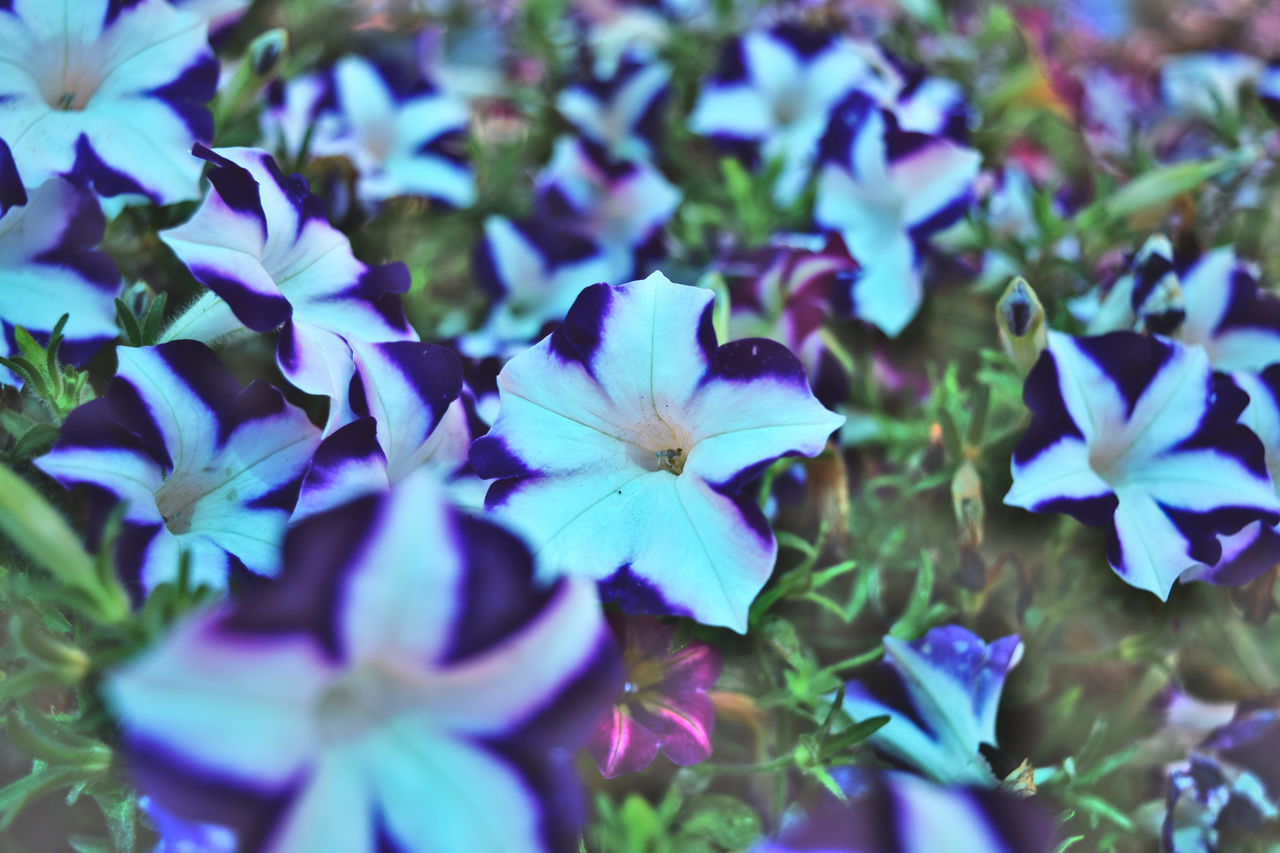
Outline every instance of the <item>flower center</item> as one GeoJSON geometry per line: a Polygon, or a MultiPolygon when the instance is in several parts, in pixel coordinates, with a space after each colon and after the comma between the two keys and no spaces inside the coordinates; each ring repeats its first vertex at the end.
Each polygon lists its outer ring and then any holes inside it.
{"type": "Polygon", "coordinates": [[[194,488],[181,477],[170,477],[156,492],[155,496],[157,508],[167,529],[176,536],[190,532],[197,502],[203,495],[200,489],[194,488]]]}
{"type": "Polygon", "coordinates": [[[642,467],[652,471],[666,471],[677,476],[682,473],[689,455],[692,450],[692,442],[684,431],[661,419],[658,418],[635,431],[634,444],[629,451],[631,458],[642,467]]]}
{"type": "Polygon", "coordinates": [[[58,111],[82,111],[87,107],[101,83],[105,69],[97,69],[83,57],[76,55],[73,46],[66,49],[73,51],[62,63],[53,63],[39,78],[40,93],[48,105],[58,111]]]}

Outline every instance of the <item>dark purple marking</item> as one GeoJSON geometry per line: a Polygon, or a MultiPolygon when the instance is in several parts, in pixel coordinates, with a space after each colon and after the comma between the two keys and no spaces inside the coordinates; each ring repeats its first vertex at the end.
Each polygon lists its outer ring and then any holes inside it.
{"type": "Polygon", "coordinates": [[[158,194],[148,190],[131,176],[107,165],[99,156],[89,141],[87,135],[82,133],[77,140],[75,148],[76,156],[71,169],[64,177],[76,184],[90,188],[100,196],[109,197],[124,194],[137,194],[145,196],[153,203],[159,205],[161,200],[158,194]]]}
{"type": "Polygon", "coordinates": [[[686,608],[670,603],[650,581],[634,573],[629,564],[625,564],[607,578],[599,582],[598,587],[602,603],[616,603],[624,613],[631,614],[670,615],[689,616],[690,612],[686,608]]]}
{"type": "Polygon", "coordinates": [[[0,137],[0,218],[12,207],[26,205],[28,198],[14,159],[7,143],[0,137]]]}
{"type": "Polygon", "coordinates": [[[773,340],[762,338],[746,338],[727,343],[717,348],[700,383],[704,385],[716,379],[739,383],[748,383],[764,379],[772,379],[808,392],[808,383],[803,366],[787,347],[773,340]]]}
{"type": "Polygon", "coordinates": [[[261,191],[257,181],[249,170],[229,159],[218,154],[198,142],[193,149],[194,155],[216,165],[208,171],[208,178],[221,199],[232,211],[253,217],[257,221],[263,241],[267,239],[268,227],[261,199],[261,191]]]}
{"type": "Polygon", "coordinates": [[[1131,416],[1138,401],[1158,373],[1173,358],[1174,350],[1172,345],[1155,338],[1131,332],[1115,332],[1104,335],[1074,338],[1072,343],[1114,382],[1127,404],[1126,417],[1131,416]]]}
{"type": "Polygon", "coordinates": [[[191,65],[182,71],[180,75],[165,85],[150,90],[147,94],[164,101],[173,112],[180,117],[194,139],[202,141],[212,141],[214,133],[213,115],[206,105],[216,92],[220,65],[212,53],[204,53],[191,65]]]}
{"type": "Polygon", "coordinates": [[[1023,391],[1023,400],[1033,417],[1028,429],[1014,449],[1013,459],[1016,464],[1024,465],[1058,442],[1066,438],[1083,439],[1083,435],[1068,413],[1061,394],[1060,377],[1056,361],[1051,353],[1047,350],[1042,352],[1026,379],[1023,391]]]}
{"type": "Polygon", "coordinates": [[[216,294],[225,300],[237,318],[253,331],[264,332],[278,328],[291,317],[292,307],[287,299],[279,293],[261,293],[245,283],[211,267],[197,265],[190,268],[192,275],[216,294]]]}

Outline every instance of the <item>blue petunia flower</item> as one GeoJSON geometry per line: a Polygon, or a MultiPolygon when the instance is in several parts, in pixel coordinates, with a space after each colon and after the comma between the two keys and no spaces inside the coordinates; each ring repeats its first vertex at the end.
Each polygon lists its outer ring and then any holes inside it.
{"type": "Polygon", "coordinates": [[[209,47],[206,21],[198,15],[180,11],[163,0],[141,0],[125,3],[102,0],[13,0],[0,5],[0,137],[8,140],[24,180],[33,189],[56,175],[69,176],[103,196],[138,194],[160,205],[198,197],[200,165],[188,155],[193,143],[210,141],[213,134],[213,119],[205,105],[215,92],[219,67],[209,47]]]}
{"type": "Polygon", "coordinates": [[[159,236],[209,291],[171,325],[163,340],[192,339],[209,342],[246,328],[263,333],[280,328],[276,359],[287,380],[305,392],[342,400],[354,368],[346,340],[377,342],[417,339],[405,318],[398,296],[410,286],[407,269],[400,263],[370,268],[353,257],[348,238],[325,220],[322,201],[310,194],[305,180],[297,175],[285,177],[270,156],[257,149],[233,148],[214,150],[198,147],[195,155],[215,164],[208,175],[213,188],[194,216],[183,225],[163,231],[159,236]]]}
{"type": "MultiPolygon", "coordinates": [[[[13,354],[15,326],[39,337],[47,336],[63,314],[68,314],[60,355],[73,363],[82,363],[103,344],[116,337],[114,298],[120,290],[120,272],[110,257],[96,248],[104,234],[105,220],[95,197],[61,178],[51,179],[28,193],[24,188],[7,144],[0,138],[0,282],[0,329],[0,356],[13,354]]],[[[0,381],[13,382],[16,378],[0,367],[0,381]]]]}
{"type": "Polygon", "coordinates": [[[788,204],[800,195],[816,161],[819,142],[839,101],[860,86],[880,87],[866,52],[850,40],[784,23],[771,29],[748,32],[725,47],[718,72],[705,83],[688,121],[691,130],[734,148],[749,147],[766,164],[779,160],[782,167],[775,186],[775,199],[781,204],[788,204]]]}
{"type": "Polygon", "coordinates": [[[495,302],[481,332],[467,336],[463,345],[472,357],[498,354],[510,342],[527,343],[539,337],[546,323],[561,321],[580,292],[590,284],[613,281],[616,269],[600,245],[590,238],[565,227],[537,220],[515,221],[495,216],[484,221],[484,236],[476,252],[475,273],[477,280],[495,302]]]}
{"type": "Polygon", "coordinates": [[[817,455],[844,418],[825,409],[811,394],[801,365],[782,345],[763,339],[746,339],[719,346],[711,323],[712,292],[676,284],[657,274],[623,286],[594,285],[581,292],[559,330],[507,363],[498,377],[502,406],[492,430],[472,444],[470,459],[479,476],[499,479],[490,488],[485,505],[529,536],[547,575],[579,574],[605,581],[604,592],[634,612],[682,613],[704,623],[745,631],[748,607],[772,571],[777,545],[766,520],[741,488],[780,455],[817,455]]]}
{"type": "Polygon", "coordinates": [[[820,226],[840,232],[850,252],[864,267],[852,290],[853,315],[878,327],[894,338],[913,320],[923,300],[922,259],[932,237],[964,216],[973,200],[973,186],[982,159],[979,154],[947,137],[903,129],[896,117],[862,92],[854,92],[837,106],[822,141],[822,160],[814,217],[820,226]]]}
{"type": "Polygon", "coordinates": [[[279,563],[279,549],[301,479],[321,438],[302,411],[286,403],[278,391],[259,379],[244,390],[206,346],[190,341],[179,341],[148,348],[120,348],[118,372],[107,395],[75,409],[65,421],[57,446],[34,464],[66,486],[87,484],[125,504],[124,527],[115,547],[116,567],[134,591],[146,592],[177,577],[182,552],[188,557],[191,583],[223,587],[232,571],[274,575],[279,563]]]}
{"type": "Polygon", "coordinates": [[[871,735],[869,742],[879,751],[942,784],[994,787],[1001,781],[984,757],[982,747],[996,747],[996,716],[1005,678],[1021,658],[1023,647],[1016,634],[986,643],[970,631],[958,626],[934,627],[918,640],[907,642],[888,635],[883,638],[886,655],[875,680],[865,683],[853,680],[847,684],[842,710],[855,721],[888,714],[891,721],[871,735]]]}
{"type": "Polygon", "coordinates": [[[402,80],[393,68],[378,65],[363,57],[351,55],[338,59],[329,75],[329,97],[334,107],[320,110],[310,140],[310,154],[319,157],[339,156],[348,158],[357,171],[356,194],[366,207],[396,196],[424,196],[458,207],[468,207],[475,199],[474,178],[461,152],[460,136],[466,131],[470,113],[465,100],[438,91],[421,79],[402,80]]]}
{"type": "Polygon", "coordinates": [[[753,853],[958,853],[1048,853],[1057,848],[1059,832],[1053,815],[1038,803],[1006,793],[979,788],[946,788],[904,773],[890,772],[876,775],[855,774],[843,785],[853,802],[847,806],[827,795],[801,812],[787,815],[776,837],[753,848],[753,853]]]}
{"type": "Polygon", "coordinates": [[[661,241],[661,230],[675,212],[682,194],[656,167],[645,161],[619,161],[608,157],[603,150],[579,138],[568,136],[556,140],[551,160],[535,180],[536,201],[541,215],[595,242],[605,257],[610,272],[602,281],[623,282],[645,271],[665,253],[661,241]]]}
{"type": "Polygon", "coordinates": [[[661,114],[668,97],[671,69],[662,62],[645,62],[625,57],[615,72],[607,78],[592,78],[564,87],[557,96],[556,108],[582,137],[599,146],[612,158],[623,160],[649,160],[660,129],[661,114]]]}
{"type": "Polygon", "coordinates": [[[135,778],[142,790],[175,819],[226,826],[246,849],[282,853],[404,851],[408,853],[570,850],[578,833],[579,806],[573,776],[573,754],[623,681],[617,653],[592,584],[575,579],[535,588],[530,553],[510,532],[450,509],[430,472],[417,472],[388,495],[369,496],[313,517],[294,527],[285,543],[283,571],[275,581],[261,581],[238,600],[196,613],[142,655],[107,676],[103,691],[119,722],[135,778]]]}
{"type": "Polygon", "coordinates": [[[1274,828],[1280,820],[1280,772],[1275,761],[1276,750],[1280,748],[1280,711],[1265,706],[1240,710],[1234,719],[1211,732],[1190,754],[1186,763],[1172,769],[1169,778],[1166,815],[1162,829],[1162,849],[1167,853],[1209,853],[1230,849],[1224,842],[1241,834],[1254,835],[1267,822],[1274,828]]]}
{"type": "Polygon", "coordinates": [[[1213,566],[1222,556],[1220,536],[1237,532],[1252,522],[1280,522],[1280,505],[1265,466],[1263,446],[1251,430],[1237,422],[1249,399],[1225,375],[1213,373],[1204,349],[1126,332],[1077,339],[1051,330],[1046,349],[1028,377],[1023,396],[1032,413],[1032,424],[1015,450],[1012,461],[1013,483],[1004,503],[1038,512],[1063,511],[1086,523],[1106,527],[1108,563],[1126,582],[1166,599],[1174,582],[1191,571],[1213,566]]]}
{"type": "Polygon", "coordinates": [[[293,517],[294,521],[351,500],[364,494],[382,492],[423,466],[430,468],[444,481],[465,467],[472,433],[462,398],[462,367],[456,353],[440,345],[415,342],[371,343],[352,341],[355,371],[344,407],[333,406],[327,434],[307,472],[293,517]]]}

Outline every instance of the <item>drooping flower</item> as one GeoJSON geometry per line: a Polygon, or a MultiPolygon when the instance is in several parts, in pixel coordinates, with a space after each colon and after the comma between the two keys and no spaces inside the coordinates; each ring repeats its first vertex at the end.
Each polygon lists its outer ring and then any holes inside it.
{"type": "Polygon", "coordinates": [[[775,200],[784,205],[798,198],[812,171],[818,152],[818,145],[836,105],[859,84],[874,84],[873,70],[865,55],[849,40],[786,24],[767,30],[752,31],[726,45],[718,73],[705,83],[689,120],[690,130],[733,147],[752,146],[766,165],[776,160],[783,165],[775,186],[775,200]]]}
{"type": "MultiPolygon", "coordinates": [[[[120,288],[120,273],[110,257],[96,248],[104,235],[105,221],[95,198],[62,178],[51,179],[29,193],[25,191],[7,145],[0,138],[0,283],[0,329],[0,355],[9,356],[13,353],[15,327],[21,327],[38,338],[47,335],[65,313],[69,319],[63,330],[66,339],[60,350],[65,359],[80,364],[106,342],[116,337],[114,298],[120,288]]],[[[0,367],[0,381],[14,381],[9,371],[0,367]]]]}
{"type": "Polygon", "coordinates": [[[660,128],[661,111],[666,103],[671,70],[662,62],[644,62],[625,57],[614,74],[604,79],[593,77],[565,87],[557,96],[556,107],[582,137],[601,147],[609,157],[620,160],[648,160],[660,128]]]}
{"type": "Polygon", "coordinates": [[[1274,757],[1280,746],[1280,713],[1272,707],[1242,708],[1233,720],[1215,729],[1191,753],[1186,763],[1173,769],[1169,778],[1166,815],[1162,829],[1163,850],[1167,853],[1211,853],[1232,848],[1223,843],[1242,834],[1255,835],[1266,822],[1275,830],[1280,817],[1280,775],[1274,757]]]}
{"type": "Polygon", "coordinates": [[[259,379],[243,390],[207,347],[193,341],[178,341],[147,348],[120,348],[118,372],[106,396],[83,405],[68,416],[55,449],[36,461],[37,466],[66,486],[88,484],[125,503],[123,529],[115,549],[116,567],[134,591],[145,592],[178,576],[181,553],[187,554],[190,583],[224,587],[232,571],[271,575],[278,569],[280,546],[299,483],[321,437],[301,411],[286,403],[278,391],[259,379]]]}
{"type": "Polygon", "coordinates": [[[529,551],[511,533],[448,507],[430,472],[417,472],[388,495],[366,497],[313,517],[289,532],[280,578],[259,584],[238,600],[194,614],[148,651],[108,676],[104,693],[121,727],[139,788],[178,819],[228,826],[245,849],[293,853],[333,850],[369,853],[387,847],[403,851],[562,850],[576,840],[578,809],[572,778],[572,755],[621,680],[615,646],[590,583],[566,579],[548,587],[533,587],[529,551]]]}
{"type": "Polygon", "coordinates": [[[403,80],[391,67],[381,67],[363,57],[350,55],[337,61],[330,74],[333,110],[320,110],[311,139],[310,152],[318,157],[337,156],[348,157],[359,175],[355,189],[362,203],[368,206],[395,196],[414,195],[440,200],[456,207],[469,206],[475,198],[474,178],[461,153],[458,139],[465,131],[470,113],[464,100],[439,92],[422,79],[403,80]]]}
{"type": "Polygon", "coordinates": [[[888,635],[883,639],[887,659],[880,664],[876,679],[866,682],[848,682],[842,710],[855,721],[888,714],[891,720],[871,735],[868,741],[878,750],[941,784],[995,787],[1001,780],[983,754],[983,747],[996,748],[996,716],[1005,678],[1021,657],[1023,647],[1016,634],[987,643],[959,625],[933,628],[922,637],[910,643],[888,635]]]}
{"type": "Polygon", "coordinates": [[[562,222],[578,233],[596,242],[607,260],[610,273],[603,281],[620,282],[631,278],[665,253],[661,243],[661,227],[669,221],[681,199],[681,192],[665,178],[656,167],[646,161],[617,161],[584,140],[567,136],[556,141],[551,160],[537,177],[535,187],[539,207],[544,216],[562,222]]]}
{"type": "Polygon", "coordinates": [[[587,747],[605,779],[647,768],[660,751],[675,764],[688,766],[704,760],[711,755],[711,735],[714,723],[714,708],[707,692],[719,677],[722,661],[718,648],[693,638],[676,650],[671,649],[677,629],[646,616],[625,617],[612,613],[608,619],[622,647],[626,681],[614,705],[597,720],[587,747]]]}
{"type": "Polygon", "coordinates": [[[784,455],[817,455],[844,418],[826,410],[811,394],[801,365],[780,343],[752,338],[717,346],[711,320],[712,292],[676,284],[657,274],[623,286],[594,285],[582,291],[559,330],[507,363],[499,376],[501,410],[491,432],[471,445],[471,463],[480,477],[499,478],[489,489],[485,505],[528,535],[548,576],[567,573],[605,580],[604,592],[632,612],[683,613],[701,622],[745,631],[748,606],[773,570],[777,544],[762,514],[740,490],[773,460],[784,455]]]}
{"type": "Polygon", "coordinates": [[[408,289],[409,276],[402,263],[370,268],[353,257],[348,238],[325,220],[321,201],[309,193],[305,179],[295,175],[285,178],[271,157],[261,150],[240,148],[212,150],[200,146],[195,155],[214,164],[208,176],[214,188],[190,220],[183,225],[161,232],[160,237],[209,291],[172,324],[164,340],[193,339],[208,342],[245,327],[263,333],[280,327],[277,361],[287,380],[305,392],[335,398],[344,397],[353,368],[347,340],[380,342],[417,339],[403,315],[398,294],[408,289]]]}
{"type": "Polygon", "coordinates": [[[1048,345],[1027,380],[1023,397],[1032,413],[1031,425],[1012,455],[1013,484],[1004,503],[1039,512],[1066,512],[1084,523],[1106,527],[1108,563],[1127,582],[1166,599],[1175,581],[1190,570],[1215,565],[1222,555],[1221,535],[1235,533],[1254,521],[1275,524],[1280,518],[1280,506],[1266,469],[1262,444],[1251,430],[1237,422],[1249,399],[1224,374],[1213,374],[1204,349],[1127,332],[1079,338],[1050,331],[1048,345]]]}
{"type": "Polygon", "coordinates": [[[103,195],[138,194],[162,205],[197,197],[200,166],[189,155],[192,144],[212,139],[213,119],[205,105],[215,93],[218,67],[208,44],[206,22],[198,15],[179,11],[164,0],[140,0],[124,3],[102,0],[12,0],[0,9],[0,137],[8,140],[24,180],[32,190],[54,176],[65,175],[103,195]]]}
{"type": "Polygon", "coordinates": [[[946,138],[902,129],[894,115],[861,92],[852,93],[837,106],[822,141],[822,161],[814,217],[820,226],[839,232],[852,255],[864,268],[853,289],[853,314],[895,338],[914,318],[923,300],[922,257],[933,235],[962,218],[972,202],[973,185],[982,159],[977,152],[946,138]]]}
{"type": "Polygon", "coordinates": [[[753,853],[937,853],[957,850],[966,853],[1048,853],[1056,848],[1058,832],[1054,817],[1037,803],[1009,794],[981,788],[946,788],[904,773],[890,772],[872,776],[858,774],[844,785],[853,802],[848,806],[827,795],[800,816],[784,823],[776,838],[753,848],[753,853]]]}

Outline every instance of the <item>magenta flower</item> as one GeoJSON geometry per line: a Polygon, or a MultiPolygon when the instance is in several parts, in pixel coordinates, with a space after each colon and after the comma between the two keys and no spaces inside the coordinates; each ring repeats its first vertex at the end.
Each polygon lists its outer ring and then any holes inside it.
{"type": "Polygon", "coordinates": [[[627,682],[614,706],[599,718],[587,746],[605,779],[641,770],[653,762],[659,750],[677,765],[688,766],[704,760],[712,753],[710,738],[714,722],[714,707],[707,693],[721,673],[722,653],[714,646],[694,640],[673,652],[671,647],[676,628],[648,616],[626,616],[610,614],[610,624],[623,649],[627,682]]]}

